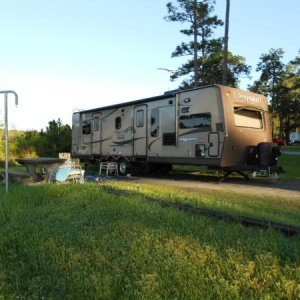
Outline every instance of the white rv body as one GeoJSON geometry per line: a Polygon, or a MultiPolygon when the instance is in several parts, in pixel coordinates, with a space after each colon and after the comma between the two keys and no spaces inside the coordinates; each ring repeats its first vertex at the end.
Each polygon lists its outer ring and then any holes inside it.
{"type": "Polygon", "coordinates": [[[236,167],[245,164],[245,152],[247,147],[256,145],[261,142],[271,142],[271,137],[266,100],[263,96],[227,87],[215,85],[207,87],[180,91],[155,97],[88,110],[74,112],[72,128],[72,156],[88,161],[104,161],[111,160],[136,165],[167,167],[173,164],[190,164],[224,168],[229,167],[236,167]]]}

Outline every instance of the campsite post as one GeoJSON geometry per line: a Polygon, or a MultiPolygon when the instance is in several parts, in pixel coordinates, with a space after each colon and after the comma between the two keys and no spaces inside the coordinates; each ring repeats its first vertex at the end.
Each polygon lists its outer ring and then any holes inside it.
{"type": "Polygon", "coordinates": [[[18,97],[17,93],[11,90],[7,90],[5,91],[0,91],[0,94],[4,94],[4,99],[5,103],[4,104],[4,108],[5,112],[4,113],[5,131],[5,178],[6,190],[6,194],[8,191],[8,113],[7,100],[7,96],[10,92],[11,93],[15,95],[15,104],[17,107],[18,103],[18,97]]]}

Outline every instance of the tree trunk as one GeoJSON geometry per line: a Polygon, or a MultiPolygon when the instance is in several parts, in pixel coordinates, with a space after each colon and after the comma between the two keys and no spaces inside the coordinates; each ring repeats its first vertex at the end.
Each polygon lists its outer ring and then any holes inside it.
{"type": "Polygon", "coordinates": [[[194,25],[193,23],[194,31],[194,86],[197,87],[199,79],[198,78],[198,34],[197,21],[198,17],[197,10],[197,0],[194,0],[194,25]]]}
{"type": "Polygon", "coordinates": [[[227,85],[227,81],[228,63],[228,41],[229,23],[230,4],[230,0],[227,0],[226,3],[226,10],[225,25],[224,44],[224,52],[223,67],[223,71],[222,84],[227,85]]]}

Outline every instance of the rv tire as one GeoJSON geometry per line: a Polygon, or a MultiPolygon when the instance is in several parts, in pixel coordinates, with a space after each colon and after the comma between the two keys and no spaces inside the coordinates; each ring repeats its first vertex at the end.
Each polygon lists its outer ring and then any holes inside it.
{"type": "Polygon", "coordinates": [[[276,158],[278,155],[279,154],[275,153],[277,148],[278,148],[276,144],[268,142],[262,142],[258,144],[258,163],[260,167],[265,167],[272,166],[276,164],[276,158]],[[274,158],[275,156],[275,160],[274,162],[274,158]]]}
{"type": "Polygon", "coordinates": [[[122,159],[118,161],[118,170],[119,174],[124,176],[128,174],[128,169],[129,165],[128,161],[124,160],[126,159],[122,159]]]}

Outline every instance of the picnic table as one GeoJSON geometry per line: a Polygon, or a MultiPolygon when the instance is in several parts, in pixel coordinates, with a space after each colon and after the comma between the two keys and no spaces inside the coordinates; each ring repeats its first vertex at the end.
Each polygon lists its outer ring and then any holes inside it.
{"type": "Polygon", "coordinates": [[[66,162],[66,159],[59,158],[45,157],[39,157],[35,158],[22,158],[16,159],[17,162],[25,166],[27,170],[27,171],[34,182],[37,182],[45,180],[46,181],[49,177],[52,171],[62,165],[66,162]],[[44,169],[46,173],[44,177],[40,175],[37,171],[38,166],[39,167],[44,169]]]}

